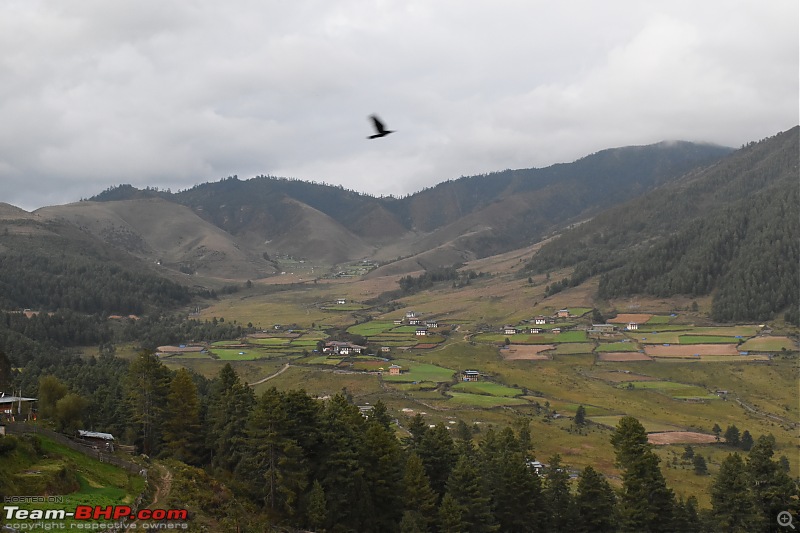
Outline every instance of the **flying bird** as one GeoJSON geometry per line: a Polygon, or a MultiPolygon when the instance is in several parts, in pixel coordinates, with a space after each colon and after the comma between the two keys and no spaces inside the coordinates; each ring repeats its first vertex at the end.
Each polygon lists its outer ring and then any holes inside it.
{"type": "Polygon", "coordinates": [[[368,137],[368,139],[373,139],[383,137],[395,131],[391,130],[386,130],[384,125],[379,118],[375,115],[371,115],[370,117],[373,122],[374,127],[377,133],[368,137]]]}

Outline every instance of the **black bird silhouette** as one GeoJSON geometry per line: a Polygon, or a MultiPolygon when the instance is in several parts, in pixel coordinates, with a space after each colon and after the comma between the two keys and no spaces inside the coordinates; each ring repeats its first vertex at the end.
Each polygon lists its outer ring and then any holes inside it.
{"type": "Polygon", "coordinates": [[[373,139],[383,137],[395,131],[391,130],[386,130],[384,125],[379,118],[375,115],[371,115],[370,118],[372,119],[374,127],[377,133],[368,137],[368,139],[373,139]]]}

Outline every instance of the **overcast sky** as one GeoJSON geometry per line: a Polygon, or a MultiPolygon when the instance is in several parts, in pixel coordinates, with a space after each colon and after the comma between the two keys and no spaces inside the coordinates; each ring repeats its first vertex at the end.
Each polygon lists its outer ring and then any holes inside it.
{"type": "Polygon", "coordinates": [[[404,195],[449,179],[509,168],[539,167],[571,161],[602,149],[680,139],[740,147],[798,124],[798,2],[794,0],[654,0],[573,0],[566,2],[530,0],[232,0],[2,0],[0,12],[0,200],[27,209],[76,201],[121,183],[177,190],[236,174],[242,179],[265,174],[336,184],[377,195],[404,195]],[[371,141],[370,113],[377,113],[396,134],[371,141]]]}

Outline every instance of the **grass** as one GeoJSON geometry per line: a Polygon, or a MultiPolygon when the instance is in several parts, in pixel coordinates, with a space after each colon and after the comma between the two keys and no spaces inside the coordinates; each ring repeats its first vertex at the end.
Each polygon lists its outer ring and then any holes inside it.
{"type": "Polygon", "coordinates": [[[610,343],[602,343],[598,345],[595,349],[596,352],[635,352],[640,350],[637,344],[632,342],[612,342],[610,343]]]}
{"type": "Polygon", "coordinates": [[[513,397],[522,395],[522,390],[495,383],[483,381],[484,382],[461,382],[451,387],[451,391],[465,392],[475,394],[484,394],[494,396],[513,397]]]}
{"type": "Polygon", "coordinates": [[[560,343],[555,345],[555,349],[552,351],[557,355],[566,355],[583,354],[590,353],[593,347],[590,343],[560,343]]]}
{"type": "Polygon", "coordinates": [[[392,362],[408,370],[399,375],[393,375],[383,374],[384,381],[393,382],[423,382],[427,381],[434,382],[449,382],[453,380],[455,370],[431,364],[422,363],[408,360],[397,360],[392,362]]]}
{"type": "Polygon", "coordinates": [[[795,351],[799,349],[797,343],[787,337],[758,337],[747,340],[739,347],[743,351],[779,352],[783,350],[791,350],[795,351]]]}
{"type": "MultiPolygon", "coordinates": [[[[69,448],[64,447],[46,437],[39,435],[43,457],[30,459],[18,465],[24,473],[13,474],[18,494],[33,495],[44,494],[36,487],[42,487],[43,478],[65,468],[74,472],[79,487],[77,491],[58,496],[58,492],[49,492],[45,502],[25,502],[15,503],[22,509],[64,510],[71,513],[77,505],[105,506],[114,505],[130,505],[145,488],[145,481],[140,477],[108,463],[101,463],[69,448]]],[[[75,522],[68,518],[57,522],[65,524],[68,529],[75,522]]],[[[11,463],[5,467],[14,467],[11,463]]]]}
{"type": "Polygon", "coordinates": [[[359,335],[367,337],[370,337],[380,333],[386,332],[395,327],[393,322],[385,321],[370,321],[352,326],[346,330],[348,332],[355,335],[359,335]]]}
{"type": "Polygon", "coordinates": [[[739,340],[736,337],[730,336],[694,335],[680,335],[679,340],[680,344],[737,344],[739,340]]]}
{"type": "Polygon", "coordinates": [[[448,404],[454,404],[485,408],[489,408],[502,406],[525,405],[529,405],[528,401],[522,398],[499,396],[494,396],[479,394],[475,394],[459,392],[449,392],[450,397],[447,401],[448,404]]]}

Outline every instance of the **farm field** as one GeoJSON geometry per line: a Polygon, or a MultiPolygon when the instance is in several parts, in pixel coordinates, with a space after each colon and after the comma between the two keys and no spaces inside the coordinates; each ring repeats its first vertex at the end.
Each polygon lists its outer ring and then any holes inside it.
{"type": "Polygon", "coordinates": [[[522,395],[523,391],[519,389],[506,386],[495,383],[483,381],[484,382],[461,382],[450,387],[451,391],[471,393],[474,394],[482,394],[496,396],[513,397],[522,395]]]}
{"type": "MultiPolygon", "coordinates": [[[[358,405],[382,400],[403,427],[412,413],[424,412],[428,423],[463,421],[482,430],[474,436],[479,441],[487,427],[502,427],[522,417],[530,421],[536,457],[542,460],[558,452],[572,468],[591,464],[609,476],[618,476],[609,439],[614,426],[624,414],[638,417],[649,433],[666,432],[669,440],[709,434],[715,423],[724,428],[732,424],[755,435],[773,433],[777,442],[776,455],[796,456],[796,422],[800,417],[796,385],[799,379],[793,330],[775,329],[775,336],[754,337],[762,330],[757,326],[693,326],[689,317],[669,302],[639,299],[631,309],[652,311],[636,314],[641,329],[605,337],[587,337],[584,331],[506,336],[499,332],[503,324],[527,324],[536,314],[552,315],[559,309],[587,309],[591,287],[582,292],[565,291],[544,299],[544,275],[534,277],[534,284],[499,273],[457,290],[437,288],[397,299],[391,307],[362,310],[355,326],[352,312],[321,311],[316,302],[330,302],[341,296],[359,302],[397,287],[395,280],[325,280],[312,290],[308,287],[268,295],[288,304],[285,309],[247,297],[242,303],[261,315],[249,317],[245,307],[234,317],[222,312],[224,301],[205,312],[246,323],[315,325],[316,340],[299,345],[302,337],[287,344],[274,339],[262,347],[272,358],[234,362],[250,383],[276,372],[289,360],[292,366],[273,379],[255,387],[256,394],[273,386],[283,389],[300,388],[321,397],[346,390],[358,405]],[[333,359],[313,354],[303,358],[279,353],[284,348],[312,351],[322,335],[319,325],[345,327],[349,333],[364,336],[379,358],[381,345],[393,348],[382,362],[354,359],[333,359]],[[434,316],[447,325],[459,324],[431,350],[400,350],[429,340],[415,337],[416,326],[396,326],[394,322],[410,309],[425,317],[434,316]],[[472,368],[491,381],[477,382],[478,386],[495,385],[509,396],[464,387],[457,372],[472,368]],[[574,431],[572,417],[582,404],[591,423],[581,434],[574,431]],[[395,363],[408,370],[399,376],[370,373],[395,363]],[[721,389],[728,391],[725,401],[712,392],[721,389]],[[561,414],[559,419],[547,418],[546,412],[561,414]],[[631,382],[633,391],[618,386],[631,382]],[[507,336],[512,345],[501,349],[507,336]],[[742,357],[739,350],[757,353],[742,357]],[[661,382],[658,386],[639,386],[651,382],[661,382]],[[298,298],[289,304],[293,292],[298,298]]],[[[700,442],[695,448],[708,458],[711,476],[686,475],[690,470],[663,468],[677,495],[706,491],[728,449],[700,442]]],[[[168,365],[190,365],[211,378],[225,361],[173,360],[168,365]]],[[[659,444],[658,452],[664,461],[682,452],[683,444],[659,444]]],[[[569,321],[586,328],[590,316],[569,321]]],[[[800,474],[796,460],[791,463],[793,476],[800,474]]],[[[627,302],[617,301],[618,309],[628,309],[627,302]]],[[[550,273],[556,280],[570,272],[550,273]]]]}

